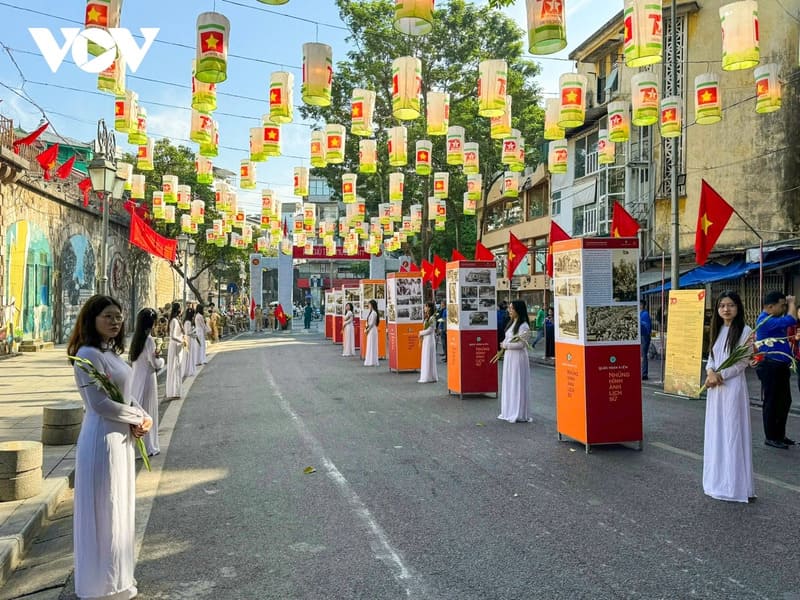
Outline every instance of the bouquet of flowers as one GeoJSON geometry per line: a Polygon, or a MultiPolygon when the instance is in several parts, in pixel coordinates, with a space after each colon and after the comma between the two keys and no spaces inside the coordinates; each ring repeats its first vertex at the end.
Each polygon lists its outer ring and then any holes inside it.
{"type": "MultiPolygon", "coordinates": [[[[106,393],[112,401],[122,404],[127,404],[119,387],[112,381],[108,375],[99,371],[91,361],[75,356],[68,356],[78,367],[87,374],[98,389],[106,393]]],[[[145,446],[142,438],[135,438],[138,449],[141,457],[147,470],[150,471],[151,467],[145,446]]]]}
{"type": "MultiPolygon", "coordinates": [[[[511,343],[524,342],[527,350],[532,349],[531,342],[530,344],[531,331],[529,330],[524,333],[513,336],[510,341],[511,343]]],[[[503,348],[495,354],[491,360],[490,358],[490,364],[494,364],[503,358],[506,350],[507,349],[503,348]]]]}

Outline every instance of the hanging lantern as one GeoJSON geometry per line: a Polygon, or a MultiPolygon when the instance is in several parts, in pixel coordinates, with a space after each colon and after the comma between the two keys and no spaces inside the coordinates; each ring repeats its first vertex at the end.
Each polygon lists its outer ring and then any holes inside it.
{"type": "Polygon", "coordinates": [[[428,199],[428,220],[435,220],[437,213],[438,199],[434,196],[430,196],[428,199]]]}
{"type": "Polygon", "coordinates": [[[681,136],[682,122],[681,98],[677,96],[671,96],[663,99],[661,102],[660,132],[662,137],[666,138],[673,137],[677,137],[681,136]]]}
{"type": "Polygon", "coordinates": [[[352,90],[351,105],[351,132],[355,135],[369,137],[373,135],[374,128],[373,119],[376,96],[375,91],[360,88],[356,88],[352,90]]]}
{"type": "Polygon", "coordinates": [[[127,143],[134,145],[142,145],[146,143],[148,138],[147,133],[147,112],[145,108],[141,106],[137,106],[137,112],[135,120],[136,125],[129,133],[127,143]]]}
{"type": "Polygon", "coordinates": [[[199,154],[203,156],[212,158],[218,156],[219,138],[218,123],[212,117],[211,122],[212,139],[210,143],[206,144],[201,144],[199,148],[199,154]]]}
{"type": "Polygon", "coordinates": [[[172,209],[174,216],[175,206],[171,206],[167,207],[163,197],[163,192],[159,191],[153,191],[152,194],[152,199],[151,199],[154,217],[158,219],[165,219],[165,209],[168,208],[172,209]]]}
{"type": "Polygon", "coordinates": [[[359,141],[359,172],[364,174],[377,173],[377,144],[375,139],[363,139],[359,141]]]}
{"type": "Polygon", "coordinates": [[[511,121],[512,111],[511,113],[512,98],[509,94],[506,97],[506,105],[505,110],[502,115],[490,118],[490,135],[491,139],[503,139],[509,135],[512,128],[511,121]]]}
{"type": "Polygon", "coordinates": [[[121,133],[130,133],[136,126],[136,119],[138,100],[138,95],[133,90],[127,90],[123,96],[117,96],[115,99],[115,130],[121,133]]]}
{"type": "Polygon", "coordinates": [[[166,174],[162,176],[162,191],[164,195],[164,200],[166,204],[175,204],[177,201],[177,187],[179,183],[178,177],[170,174],[166,174]]]}
{"type": "Polygon", "coordinates": [[[344,173],[342,176],[342,195],[343,203],[348,204],[354,203],[356,200],[357,174],[351,173],[344,173]]]}
{"type": "Polygon", "coordinates": [[[503,143],[501,155],[501,164],[511,165],[518,161],[519,139],[521,136],[520,131],[516,129],[512,129],[511,136],[503,140],[503,143]]]}
{"type": "Polygon", "coordinates": [[[432,171],[432,142],[429,140],[418,140],[416,143],[416,155],[415,170],[417,175],[429,175],[432,171]]]}
{"type": "Polygon", "coordinates": [[[608,135],[608,130],[604,129],[600,129],[598,135],[598,163],[602,165],[615,164],[615,143],[610,141],[608,135]]]}
{"type": "Polygon", "coordinates": [[[444,226],[446,222],[447,212],[447,205],[445,199],[436,200],[435,217],[435,226],[440,230],[444,229],[444,226]]]}
{"type": "Polygon", "coordinates": [[[331,102],[331,89],[333,72],[332,65],[332,50],[330,46],[319,43],[304,43],[303,48],[303,58],[301,95],[304,103],[314,106],[329,106],[331,102]]]}
{"type": "Polygon", "coordinates": [[[177,190],[176,194],[177,198],[177,208],[180,210],[191,210],[191,186],[181,184],[177,186],[177,190]]]}
{"type": "Polygon", "coordinates": [[[170,224],[174,224],[176,219],[176,207],[173,205],[163,206],[163,216],[165,223],[170,224]]]}
{"type": "Polygon", "coordinates": [[[190,135],[191,140],[201,145],[210,144],[213,139],[213,120],[211,116],[193,109],[191,118],[190,135]]]}
{"type": "Polygon", "coordinates": [[[198,184],[213,184],[213,162],[207,158],[198,155],[195,162],[196,174],[197,175],[196,180],[198,184]]]}
{"type": "Polygon", "coordinates": [[[446,143],[447,144],[446,159],[447,164],[452,165],[464,165],[464,145],[465,129],[460,126],[452,126],[448,128],[446,143]]]}
{"type": "Polygon", "coordinates": [[[191,201],[191,215],[192,221],[196,224],[201,224],[204,222],[205,214],[205,202],[199,199],[191,201]]]}
{"type": "Polygon", "coordinates": [[[243,189],[256,189],[256,164],[248,159],[242,159],[240,165],[240,178],[239,187],[243,189]]]}
{"type": "Polygon", "coordinates": [[[311,132],[310,153],[311,156],[310,161],[312,167],[323,168],[327,166],[325,133],[321,130],[314,130],[311,132]]]}
{"type": "Polygon", "coordinates": [[[502,59],[483,60],[479,64],[479,75],[477,88],[478,96],[478,115],[485,117],[498,117],[505,113],[507,92],[507,80],[508,76],[506,61],[502,59]]]}
{"type": "Polygon", "coordinates": [[[398,199],[391,200],[390,205],[390,218],[393,223],[398,223],[402,221],[402,201],[403,203],[402,197],[398,199]]]}
{"type": "Polygon", "coordinates": [[[126,88],[126,73],[124,57],[120,54],[111,64],[108,68],[98,74],[98,78],[97,89],[111,94],[117,96],[121,96],[125,94],[126,88]]]}
{"type": "Polygon", "coordinates": [[[625,0],[624,13],[624,52],[626,65],[631,68],[641,67],[662,62],[662,3],[649,0],[625,0]]]}
{"type": "Polygon", "coordinates": [[[303,197],[308,196],[309,178],[309,170],[305,167],[294,167],[294,195],[303,197]]]}
{"type": "Polygon", "coordinates": [[[648,126],[657,123],[659,119],[659,92],[658,83],[654,73],[645,71],[636,74],[631,77],[632,115],[632,124],[639,126],[648,126]]]}
{"type": "Polygon", "coordinates": [[[406,127],[401,125],[389,128],[388,133],[387,145],[388,149],[389,165],[396,167],[404,166],[408,163],[407,150],[407,131],[406,127]]]}
{"type": "Polygon", "coordinates": [[[479,144],[476,142],[466,142],[464,145],[464,159],[463,172],[466,174],[470,174],[479,173],[480,168],[479,161],[479,144]]]}
{"type": "Polygon", "coordinates": [[[407,35],[418,36],[424,35],[432,31],[433,19],[434,0],[395,0],[395,11],[393,23],[395,29],[400,32],[407,35]]]}
{"type": "Polygon", "coordinates": [[[477,203],[475,199],[470,196],[468,192],[464,192],[463,197],[463,215],[468,216],[474,216],[476,213],[476,207],[477,203]]]}
{"type": "Polygon", "coordinates": [[[149,138],[146,143],[138,147],[137,156],[137,169],[141,171],[149,171],[154,169],[153,157],[154,147],[154,139],[149,138]]]}
{"type": "Polygon", "coordinates": [[[141,174],[133,174],[131,178],[131,198],[136,200],[140,200],[145,198],[145,182],[146,184],[145,176],[141,174]]]}
{"type": "Polygon", "coordinates": [[[280,137],[280,125],[269,120],[269,115],[264,115],[262,119],[263,131],[263,149],[267,157],[274,156],[280,156],[281,152],[280,137]]]}
{"type": "Polygon", "coordinates": [[[467,193],[471,199],[476,200],[480,200],[482,195],[482,174],[470,174],[467,178],[467,193]]]}
{"type": "Polygon", "coordinates": [[[707,125],[719,122],[722,118],[721,91],[717,74],[713,73],[704,73],[695,77],[695,120],[697,124],[707,125]]]}
{"type": "Polygon", "coordinates": [[[394,172],[389,174],[389,201],[403,201],[404,183],[404,174],[399,172],[394,172]]]}
{"type": "Polygon", "coordinates": [[[264,162],[268,158],[264,148],[264,140],[265,136],[263,127],[254,127],[249,129],[249,144],[250,160],[253,162],[264,162]]]}
{"type": "Polygon", "coordinates": [[[195,77],[200,81],[206,83],[219,83],[227,80],[227,59],[230,25],[229,21],[224,15],[214,12],[206,12],[198,15],[197,22],[196,68],[195,77]]]}
{"type": "Polygon", "coordinates": [[[269,189],[262,189],[261,195],[262,199],[262,210],[261,212],[262,216],[272,217],[276,216],[277,210],[276,201],[273,190],[269,189]]]}
{"type": "Polygon", "coordinates": [[[293,118],[293,82],[294,78],[293,74],[288,72],[279,71],[271,73],[270,80],[269,105],[270,109],[269,114],[271,121],[278,124],[291,122],[293,118]]]}
{"type": "Polygon", "coordinates": [[[257,0],[260,2],[264,4],[271,5],[282,5],[288,3],[289,0],[257,0]]]}
{"type": "Polygon", "coordinates": [[[407,56],[394,59],[392,63],[392,104],[394,117],[400,120],[412,120],[420,117],[421,111],[420,99],[421,85],[421,61],[414,57],[407,56]]]}
{"type": "Polygon", "coordinates": [[[191,234],[195,232],[193,229],[192,224],[193,224],[191,214],[181,214],[180,219],[181,229],[182,233],[191,234]]]}
{"type": "Polygon", "coordinates": [[[629,107],[627,101],[615,101],[608,104],[609,139],[613,142],[627,142],[630,136],[629,111],[629,107]]]}
{"type": "Polygon", "coordinates": [[[427,136],[442,136],[447,134],[449,123],[449,115],[450,95],[446,92],[427,92],[426,99],[427,136]]]}
{"type": "Polygon", "coordinates": [[[129,163],[121,161],[117,163],[117,177],[125,180],[124,187],[123,189],[126,191],[131,191],[131,180],[133,172],[133,165],[129,163]]]}
{"type": "Polygon", "coordinates": [[[555,53],[567,46],[565,17],[564,13],[563,2],[556,2],[548,0],[527,0],[528,49],[531,54],[544,55],[555,53]]]}
{"type": "Polygon", "coordinates": [[[548,169],[551,174],[564,174],[567,172],[568,162],[568,143],[566,139],[561,140],[554,140],[549,143],[548,164],[548,169]]]}
{"type": "Polygon", "coordinates": [[[743,0],[720,7],[719,11],[722,28],[722,69],[726,71],[749,69],[758,65],[760,61],[759,40],[758,5],[755,0],[743,0]]]}
{"type": "Polygon", "coordinates": [[[192,59],[192,100],[191,107],[196,110],[205,113],[210,113],[217,109],[217,104],[216,83],[206,83],[198,80],[196,76],[196,59],[192,59]]]}
{"type": "Polygon", "coordinates": [[[436,172],[434,175],[434,199],[446,199],[449,192],[449,172],[436,172]]]}
{"type": "Polygon", "coordinates": [[[587,83],[587,78],[585,75],[574,73],[561,74],[559,81],[560,95],[560,103],[559,116],[557,124],[564,129],[578,127],[584,124],[585,118],[585,102],[587,83]]]}
{"type": "Polygon", "coordinates": [[[518,135],[517,142],[517,154],[513,161],[510,163],[509,168],[511,171],[518,172],[523,172],[525,168],[525,142],[524,137],[518,135]]]}
{"type": "Polygon", "coordinates": [[[560,100],[556,98],[546,99],[545,110],[544,139],[551,140],[564,139],[566,134],[564,128],[560,127],[558,123],[560,114],[560,100]]]}
{"type": "Polygon", "coordinates": [[[333,164],[339,164],[344,162],[344,155],[346,136],[346,131],[344,126],[339,124],[327,124],[325,129],[326,143],[326,158],[328,163],[333,164]]]}
{"type": "Polygon", "coordinates": [[[507,197],[518,197],[519,193],[519,177],[518,173],[510,171],[506,171],[504,175],[503,184],[503,195],[507,197]]]}
{"type": "MultiPolygon", "coordinates": [[[[107,30],[110,28],[116,28],[120,27],[121,0],[89,0],[86,5],[85,18],[84,24],[86,29],[100,29],[107,30]]],[[[89,39],[87,42],[87,52],[93,56],[101,56],[107,49],[89,39]]]]}
{"type": "Polygon", "coordinates": [[[774,63],[770,63],[756,67],[754,72],[756,87],[756,112],[761,114],[773,112],[779,110],[782,104],[782,96],[781,85],[779,77],[779,66],[774,63]]]}

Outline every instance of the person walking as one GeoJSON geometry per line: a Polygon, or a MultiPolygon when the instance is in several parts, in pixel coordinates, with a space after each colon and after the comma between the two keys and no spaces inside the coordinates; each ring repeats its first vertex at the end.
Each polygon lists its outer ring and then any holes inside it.
{"type": "Polygon", "coordinates": [[[503,361],[501,396],[501,412],[498,419],[514,422],[530,422],[529,410],[530,388],[530,366],[527,349],[531,334],[527,309],[524,300],[513,300],[509,308],[510,322],[505,332],[505,336],[501,346],[505,351],[503,361]]]}
{"type": "Polygon", "coordinates": [[[197,340],[194,323],[195,310],[189,306],[184,312],[183,321],[183,327],[184,337],[186,341],[186,351],[184,352],[183,369],[183,376],[184,378],[196,375],[197,370],[196,368],[199,349],[199,345],[197,340]]]}
{"type": "Polygon", "coordinates": [[[379,366],[378,349],[379,342],[378,338],[379,322],[379,315],[377,301],[373,299],[369,301],[370,308],[366,320],[366,345],[364,366],[379,366]]]}
{"type": "Polygon", "coordinates": [[[303,310],[304,324],[304,329],[309,330],[311,325],[313,310],[311,303],[311,300],[307,300],[305,306],[303,310]]]}
{"type": "Polygon", "coordinates": [[[355,356],[354,347],[354,320],[353,307],[352,303],[349,302],[345,304],[344,324],[342,328],[343,338],[343,350],[342,357],[348,357],[355,356]]]}
{"type": "Polygon", "coordinates": [[[797,310],[794,296],[787,296],[777,290],[765,294],[763,310],[756,322],[756,342],[771,338],[772,342],[765,359],[758,363],[756,371],[761,382],[762,410],[765,444],[773,448],[786,449],[796,442],[786,436],[786,425],[791,404],[790,374],[791,350],[787,337],[787,330],[798,322],[795,317],[797,310]]]}
{"type": "Polygon", "coordinates": [[[143,308],[137,315],[135,328],[129,352],[129,357],[132,367],[131,397],[151,416],[152,426],[144,437],[144,444],[149,456],[154,456],[160,453],[158,434],[159,411],[158,405],[157,373],[164,367],[165,361],[158,354],[155,342],[152,336],[152,330],[155,324],[157,316],[155,310],[151,308],[143,308]]]}
{"type": "Polygon", "coordinates": [[[180,397],[183,377],[183,356],[187,351],[185,339],[180,319],[181,305],[176,302],[171,305],[169,321],[169,338],[167,358],[166,393],[167,399],[175,399],[180,397]]]}
{"type": "Polygon", "coordinates": [[[646,308],[646,301],[640,298],[640,314],[639,312],[640,326],[641,356],[641,379],[644,381],[648,380],[649,368],[649,361],[648,357],[651,340],[652,328],[652,324],[650,315],[646,308]]]}
{"type": "Polygon", "coordinates": [[[198,304],[194,320],[195,330],[198,343],[197,366],[205,365],[207,362],[207,336],[210,331],[210,327],[207,325],[204,314],[204,308],[202,304],[198,304]]]}
{"type": "Polygon", "coordinates": [[[547,308],[547,314],[545,318],[544,328],[545,336],[545,358],[555,358],[555,335],[554,312],[552,307],[547,308]]]}
{"type": "Polygon", "coordinates": [[[752,463],[750,412],[748,389],[744,373],[750,359],[749,355],[730,367],[720,370],[719,367],[736,347],[746,343],[753,332],[744,322],[744,308],[738,293],[726,290],[717,298],[716,311],[710,323],[710,338],[713,342],[708,356],[705,385],[708,389],[706,404],[703,465],[703,489],[705,494],[719,500],[739,502],[746,502],[755,496],[752,463]]]}
{"type": "Polygon", "coordinates": [[[438,326],[438,331],[440,339],[442,359],[443,362],[447,362],[447,307],[445,299],[441,299],[437,322],[438,326]]]}
{"type": "Polygon", "coordinates": [[[537,311],[534,326],[536,333],[535,338],[532,343],[532,348],[535,348],[537,343],[544,338],[545,333],[544,330],[544,324],[546,317],[546,312],[542,306],[536,307],[537,311]]]}
{"type": "Polygon", "coordinates": [[[438,381],[438,376],[436,364],[436,343],[435,339],[436,327],[436,308],[433,302],[427,302],[424,307],[424,312],[423,329],[418,333],[421,340],[421,354],[420,377],[417,383],[429,383],[438,381]]]}
{"type": "MultiPolygon", "coordinates": [[[[128,393],[124,393],[125,403],[114,402],[73,360],[75,382],[85,407],[85,412],[75,454],[73,523],[74,571],[75,592],[79,598],[110,598],[125,600],[136,597],[138,593],[134,577],[135,557],[135,440],[148,432],[152,424],[150,416],[128,393]]],[[[106,374],[120,390],[129,390],[132,370],[120,357],[124,350],[125,330],[121,304],[110,296],[96,295],[88,299],[80,310],[67,347],[68,355],[91,361],[97,370],[106,374]]]]}

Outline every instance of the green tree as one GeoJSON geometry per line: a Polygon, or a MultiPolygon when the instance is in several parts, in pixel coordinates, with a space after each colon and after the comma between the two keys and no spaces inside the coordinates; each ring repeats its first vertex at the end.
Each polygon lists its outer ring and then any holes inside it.
{"type": "MultiPolygon", "coordinates": [[[[539,107],[540,89],[533,79],[540,72],[537,64],[522,57],[525,34],[512,20],[496,10],[459,0],[452,0],[435,12],[433,30],[423,37],[407,37],[393,29],[394,2],[390,0],[337,0],[341,18],[351,33],[349,40],[353,49],[336,66],[332,89],[333,103],[325,108],[304,106],[301,110],[304,116],[327,122],[349,125],[351,91],[358,86],[375,90],[377,95],[374,119],[378,146],[378,173],[371,175],[359,174],[358,194],[366,200],[368,212],[375,215],[378,203],[388,201],[388,174],[398,169],[389,166],[386,148],[388,127],[403,123],[408,129],[409,165],[402,169],[405,174],[404,214],[411,204],[422,203],[424,212],[423,233],[408,242],[405,251],[417,259],[427,257],[430,250],[447,258],[454,247],[468,254],[474,246],[477,233],[476,217],[463,216],[462,199],[467,180],[461,169],[445,165],[445,137],[429,137],[426,133],[424,102],[428,90],[450,92],[450,124],[464,126],[467,141],[479,142],[485,198],[490,187],[502,173],[500,162],[500,141],[490,140],[490,120],[478,116],[477,83],[479,61],[502,57],[508,64],[508,92],[512,97],[512,123],[528,140],[527,162],[533,166],[541,159],[530,142],[542,137],[543,110],[539,107]],[[422,117],[413,121],[398,122],[391,113],[391,65],[393,58],[415,55],[422,63],[422,117]],[[432,193],[432,176],[417,176],[414,171],[414,146],[419,138],[433,141],[433,171],[450,171],[446,231],[434,233],[427,214],[427,199],[432,193]]],[[[340,195],[342,172],[358,172],[358,138],[348,132],[344,164],[315,169],[314,173],[326,177],[335,194],[340,195]]]]}
{"type": "MultiPolygon", "coordinates": [[[[213,220],[221,217],[214,207],[214,192],[210,185],[196,183],[195,154],[190,148],[183,146],[173,146],[168,139],[162,138],[155,143],[153,158],[154,170],[144,172],[146,184],[145,194],[148,210],[152,211],[152,191],[162,190],[162,175],[169,174],[177,176],[180,184],[190,185],[192,189],[193,199],[202,199],[206,205],[204,224],[198,226],[198,233],[192,236],[196,243],[193,274],[187,277],[187,285],[197,299],[203,299],[194,282],[210,268],[217,278],[238,278],[240,266],[248,261],[248,251],[236,249],[228,245],[220,247],[206,243],[205,229],[213,227],[213,220]]],[[[166,237],[175,238],[181,233],[179,219],[173,224],[168,224],[161,220],[154,220],[153,227],[158,233],[166,237]]],[[[171,268],[183,279],[185,262],[180,258],[171,263],[171,268]]],[[[136,165],[135,156],[128,154],[123,160],[136,165]]]]}

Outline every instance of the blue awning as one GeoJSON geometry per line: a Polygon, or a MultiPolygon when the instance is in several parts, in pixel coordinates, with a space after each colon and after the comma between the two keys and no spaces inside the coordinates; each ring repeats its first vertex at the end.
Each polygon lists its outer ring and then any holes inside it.
{"type": "MultiPolygon", "coordinates": [[[[680,277],[680,287],[684,288],[724,280],[737,279],[759,269],[759,262],[750,262],[740,259],[725,265],[710,263],[691,270],[680,277]]],[[[783,249],[774,251],[764,256],[763,270],[770,270],[800,262],[800,251],[789,249],[783,249]]],[[[642,295],[662,292],[662,286],[641,291],[642,295]]],[[[671,281],[663,286],[664,291],[671,289],[671,281]]]]}

